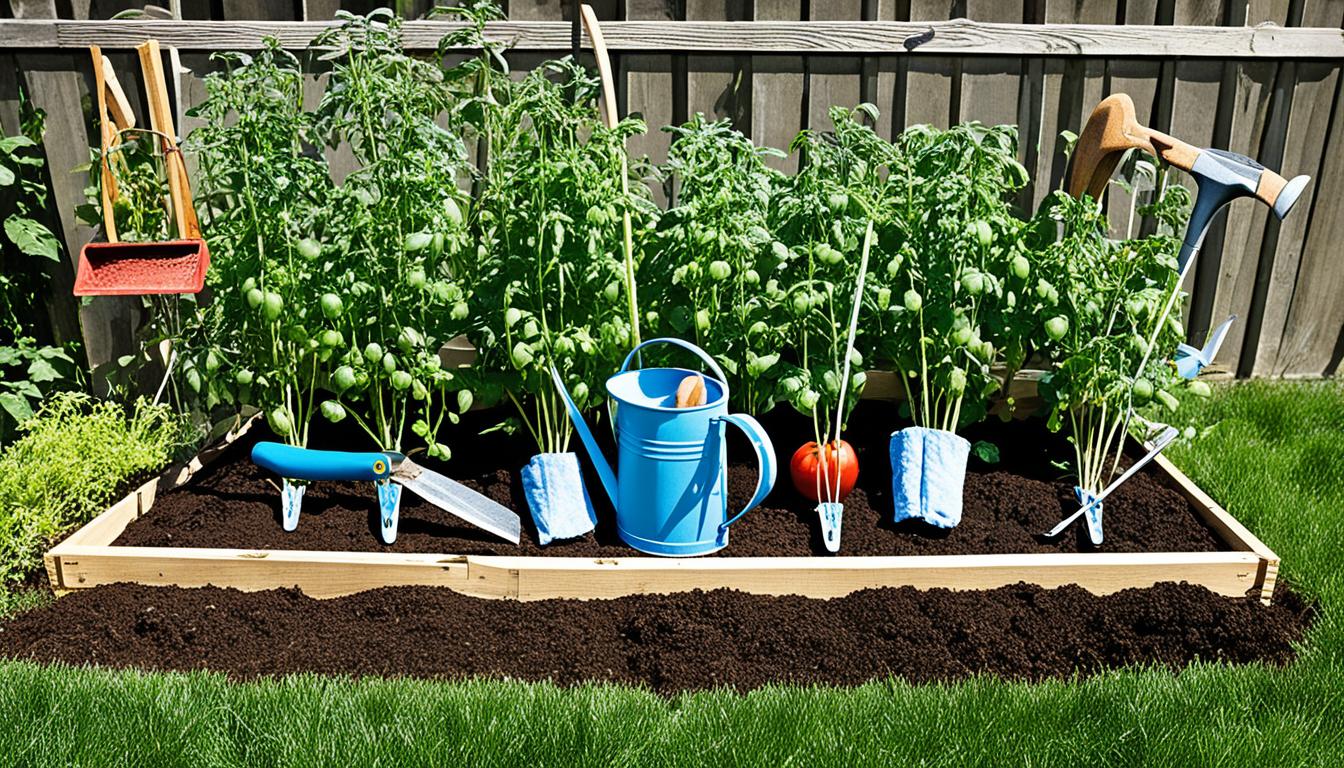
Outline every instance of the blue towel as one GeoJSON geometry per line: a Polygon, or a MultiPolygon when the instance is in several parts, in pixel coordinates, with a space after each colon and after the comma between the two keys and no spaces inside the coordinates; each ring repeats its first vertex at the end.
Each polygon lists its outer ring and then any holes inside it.
{"type": "MultiPolygon", "coordinates": [[[[1099,546],[1103,543],[1102,516],[1104,502],[1095,505],[1085,514],[1090,539],[1093,545],[1099,546]]],[[[1075,495],[1080,505],[1085,505],[1089,503],[1095,498],[1094,494],[1075,485],[1075,495]]]]}
{"type": "Polygon", "coordinates": [[[917,517],[936,527],[953,528],[960,522],[963,508],[963,485],[970,449],[968,441],[948,431],[917,427],[910,427],[893,433],[890,444],[893,479],[894,521],[898,522],[917,517]]]}
{"type": "Polygon", "coordinates": [[[554,541],[579,537],[595,529],[596,515],[590,498],[584,485],[577,456],[574,452],[536,454],[521,472],[524,493],[538,532],[539,543],[544,546],[554,541]]]}

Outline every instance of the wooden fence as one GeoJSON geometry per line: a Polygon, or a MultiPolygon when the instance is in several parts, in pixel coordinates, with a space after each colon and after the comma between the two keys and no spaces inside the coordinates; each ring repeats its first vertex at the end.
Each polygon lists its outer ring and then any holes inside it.
{"type": "MultiPolygon", "coordinates": [[[[593,0],[616,62],[621,110],[641,113],[654,130],[630,142],[632,152],[663,160],[669,137],[657,129],[696,112],[728,117],[758,142],[784,148],[802,127],[828,128],[827,107],[873,101],[882,111],[878,130],[887,137],[916,122],[944,126],[964,120],[1020,125],[1022,160],[1034,177],[1020,202],[1031,210],[1063,178],[1065,164],[1055,138],[1061,130],[1078,131],[1093,105],[1110,92],[1130,93],[1141,121],[1198,145],[1225,148],[1254,157],[1289,176],[1305,172],[1314,179],[1289,219],[1281,223],[1255,202],[1240,201],[1215,220],[1190,281],[1189,330],[1194,340],[1231,313],[1239,317],[1216,362],[1238,376],[1333,376],[1344,350],[1344,117],[1339,108],[1344,53],[1344,0],[593,0]]],[[[68,170],[88,161],[88,147],[96,142],[90,113],[88,43],[109,47],[126,84],[138,82],[129,48],[151,35],[178,48],[185,71],[176,78],[183,110],[201,100],[210,51],[255,48],[266,35],[300,48],[338,8],[364,13],[374,4],[344,0],[177,0],[183,21],[103,21],[131,4],[96,0],[8,0],[10,18],[0,18],[0,125],[13,132],[19,83],[48,115],[46,150],[65,240],[73,255],[93,233],[73,216],[87,179],[68,170]]],[[[509,22],[492,25],[489,34],[513,41],[516,70],[571,50],[573,0],[508,0],[509,22]]],[[[91,364],[98,365],[130,351],[135,301],[101,298],[78,310],[91,364]]],[[[432,49],[447,28],[443,22],[414,22],[407,27],[408,47],[432,49]]],[[[1107,202],[1115,224],[1127,220],[1130,201],[1123,189],[1113,188],[1107,202]]],[[[400,12],[414,18],[428,8],[427,0],[399,0],[400,12]]],[[[70,301],[54,295],[50,312],[72,311],[70,301]]],[[[69,274],[55,291],[68,295],[69,274]]]]}

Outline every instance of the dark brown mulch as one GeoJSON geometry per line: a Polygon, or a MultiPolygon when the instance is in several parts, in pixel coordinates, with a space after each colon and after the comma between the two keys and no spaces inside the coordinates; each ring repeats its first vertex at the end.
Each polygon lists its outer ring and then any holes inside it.
{"type": "Polygon", "coordinates": [[[240,679],[299,672],[453,679],[475,677],[557,682],[610,681],[644,686],[662,693],[720,687],[746,690],[772,683],[855,685],[892,676],[918,683],[956,680],[983,673],[1021,680],[1062,678],[1129,664],[1153,664],[1178,669],[1195,660],[1287,664],[1314,614],[1295,594],[1281,588],[1272,608],[1250,599],[1219,597],[1198,586],[1169,583],[1097,597],[1076,586],[1050,590],[1023,584],[980,592],[920,591],[908,587],[865,590],[835,600],[759,596],[724,590],[589,601],[559,600],[524,602],[471,598],[442,588],[385,588],[329,600],[313,600],[294,590],[247,593],[221,588],[183,589],[120,584],[77,592],[0,625],[0,657],[162,670],[212,669],[240,679]]]}
{"type": "MultiPolygon", "coordinates": [[[[147,515],[133,522],[115,543],[120,545],[614,557],[638,554],[618,541],[611,508],[577,441],[600,522],[594,535],[541,548],[521,493],[518,471],[532,452],[526,435],[476,434],[499,417],[499,413],[471,413],[446,439],[457,455],[449,462],[432,466],[522,513],[524,542],[518,548],[468,525],[410,493],[404,493],[398,541],[388,548],[377,538],[372,487],[366,483],[313,483],[307,492],[298,529],[286,534],[279,525],[279,497],[268,476],[248,459],[251,444],[266,431],[239,444],[185,487],[162,495],[147,515]]],[[[857,490],[846,500],[841,555],[908,555],[1076,552],[1094,551],[1081,523],[1053,541],[1039,535],[1077,508],[1070,481],[1053,462],[1071,459],[1072,451],[1060,435],[1047,432],[1040,420],[976,425],[965,433],[970,440],[988,440],[998,446],[1003,460],[992,466],[972,457],[965,487],[962,524],[948,532],[914,521],[892,525],[888,442],[891,431],[907,424],[890,404],[866,401],[857,409],[846,437],[859,451],[861,471],[857,490]]],[[[812,425],[789,408],[777,408],[763,420],[777,448],[780,473],[775,490],[762,506],[735,523],[724,556],[828,555],[820,541],[814,506],[794,491],[788,476],[789,457],[808,437],[812,425]]],[[[1105,552],[1212,551],[1224,548],[1181,495],[1164,484],[1150,467],[1138,475],[1105,501],[1105,552]]],[[[755,468],[747,463],[733,463],[729,477],[731,504],[739,508],[754,490],[755,468]]],[[[369,448],[359,437],[320,425],[312,447],[369,448]]],[[[746,461],[749,450],[730,441],[729,456],[746,461]]],[[[604,424],[596,432],[609,435],[604,424]]]]}

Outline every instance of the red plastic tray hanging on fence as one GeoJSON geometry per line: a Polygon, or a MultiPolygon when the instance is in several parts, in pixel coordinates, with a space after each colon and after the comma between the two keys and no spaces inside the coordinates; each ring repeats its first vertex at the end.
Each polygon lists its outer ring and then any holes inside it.
{"type": "Polygon", "coordinates": [[[146,243],[121,243],[118,238],[112,207],[119,194],[110,166],[109,153],[123,132],[137,130],[127,102],[110,65],[98,46],[91,46],[95,76],[96,98],[100,119],[101,204],[107,242],[88,243],[80,252],[74,291],[75,295],[125,295],[198,293],[203,287],[210,254],[201,236],[183,158],[177,144],[157,40],[151,40],[137,47],[149,101],[151,131],[158,139],[163,152],[173,213],[181,239],[146,243]],[[109,105],[114,119],[109,121],[109,105]]]}

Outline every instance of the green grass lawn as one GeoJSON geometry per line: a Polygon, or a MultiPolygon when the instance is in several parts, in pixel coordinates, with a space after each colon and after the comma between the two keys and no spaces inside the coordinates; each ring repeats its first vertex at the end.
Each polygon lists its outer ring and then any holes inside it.
{"type": "MultiPolygon", "coordinates": [[[[704,692],[669,699],[611,685],[562,690],[548,685],[495,682],[442,683],[305,677],[235,685],[214,674],[149,674],[43,667],[25,663],[0,664],[0,765],[480,765],[553,763],[567,765],[903,765],[1344,765],[1344,579],[1336,553],[1344,536],[1344,387],[1328,383],[1225,386],[1198,408],[1198,423],[1212,425],[1198,442],[1169,449],[1177,463],[1282,556],[1282,578],[1319,601],[1322,613],[1295,664],[1285,669],[1196,665],[1177,675],[1155,669],[1129,669],[1075,683],[1011,684],[986,678],[956,685],[916,687],[888,680],[853,689],[768,688],[748,693],[704,692]]],[[[459,638],[427,637],[424,642],[452,644],[459,638]]]]}

